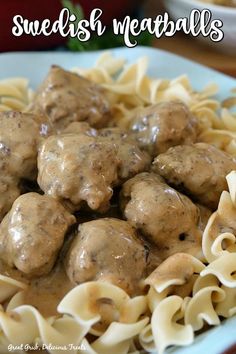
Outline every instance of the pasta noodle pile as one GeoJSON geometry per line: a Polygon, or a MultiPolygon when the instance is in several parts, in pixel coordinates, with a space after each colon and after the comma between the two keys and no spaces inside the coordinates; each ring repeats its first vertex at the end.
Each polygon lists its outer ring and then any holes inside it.
{"type": "MultiPolygon", "coordinates": [[[[227,318],[236,315],[236,170],[227,175],[229,190],[222,193],[217,211],[213,213],[208,222],[203,235],[202,246],[205,259],[204,263],[190,255],[182,253],[175,254],[164,261],[145,281],[148,290],[146,295],[131,298],[121,289],[109,283],[96,281],[84,283],[71,290],[58,305],[58,316],[44,318],[37,309],[29,305],[23,305],[22,293],[27,285],[4,276],[0,277],[0,353],[5,353],[9,344],[17,346],[30,344],[44,347],[52,354],[58,354],[67,349],[70,353],[105,354],[137,354],[143,351],[162,354],[167,347],[174,345],[190,345],[194,339],[194,333],[208,326],[220,324],[220,317],[227,318]]],[[[114,105],[114,120],[118,126],[128,127],[132,113],[143,106],[173,99],[179,99],[186,103],[199,121],[200,127],[199,140],[214,144],[232,154],[236,154],[236,126],[234,114],[224,107],[219,115],[220,103],[211,97],[218,91],[216,85],[210,85],[200,92],[194,92],[186,75],[173,80],[151,79],[146,75],[147,60],[142,58],[132,65],[124,69],[124,60],[113,58],[109,53],[104,53],[92,69],[72,69],[106,88],[114,105]]],[[[1,109],[24,109],[30,98],[27,82],[21,79],[13,79],[0,82],[1,109]]],[[[18,352],[24,353],[24,348],[18,352]]]]}
{"type": "Polygon", "coordinates": [[[32,98],[32,92],[33,91],[28,88],[28,80],[24,78],[11,78],[13,79],[0,80],[0,111],[8,111],[12,110],[21,111],[25,110],[25,109],[31,100],[32,98]]]}

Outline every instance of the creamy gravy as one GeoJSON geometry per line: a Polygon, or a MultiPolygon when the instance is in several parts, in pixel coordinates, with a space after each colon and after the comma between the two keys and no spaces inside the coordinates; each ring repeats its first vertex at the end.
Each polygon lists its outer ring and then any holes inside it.
{"type": "Polygon", "coordinates": [[[0,273],[2,274],[23,282],[28,285],[27,289],[23,292],[23,303],[26,304],[31,305],[38,309],[41,314],[45,317],[48,317],[57,314],[57,307],[59,303],[62,299],[74,286],[70,281],[67,276],[61,263],[58,263],[56,267],[46,276],[41,277],[34,279],[29,279],[23,274],[16,269],[12,269],[5,265],[6,264],[0,263],[0,273]]]}

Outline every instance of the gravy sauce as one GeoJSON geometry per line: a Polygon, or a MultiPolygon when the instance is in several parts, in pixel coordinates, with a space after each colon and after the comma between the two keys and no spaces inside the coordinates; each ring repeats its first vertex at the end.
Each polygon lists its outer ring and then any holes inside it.
{"type": "Polygon", "coordinates": [[[40,278],[29,279],[22,273],[16,269],[12,269],[6,265],[0,262],[0,273],[22,282],[28,285],[27,289],[23,293],[23,304],[31,305],[35,307],[44,317],[49,317],[57,314],[57,307],[59,303],[62,299],[74,286],[70,281],[65,272],[61,262],[58,262],[55,268],[46,276],[38,277],[40,278]]]}

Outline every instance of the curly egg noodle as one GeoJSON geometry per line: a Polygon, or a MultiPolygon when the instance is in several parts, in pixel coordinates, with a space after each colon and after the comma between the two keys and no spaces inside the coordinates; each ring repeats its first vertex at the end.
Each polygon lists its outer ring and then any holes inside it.
{"type": "Polygon", "coordinates": [[[22,111],[28,105],[31,100],[33,95],[33,91],[32,90],[28,88],[28,80],[24,78],[11,78],[13,79],[0,80],[0,111],[7,111],[11,110],[22,111]]]}
{"type": "MultiPolygon", "coordinates": [[[[121,289],[109,283],[97,281],[89,282],[77,286],[68,293],[58,305],[58,316],[44,318],[37,309],[29,305],[23,305],[22,295],[27,285],[6,276],[0,276],[0,353],[7,353],[9,346],[22,348],[17,352],[23,353],[26,345],[34,345],[46,348],[50,354],[58,354],[66,350],[72,353],[105,354],[137,354],[143,351],[163,353],[168,346],[175,345],[190,345],[194,339],[194,333],[206,327],[220,324],[220,318],[228,318],[236,314],[236,229],[236,171],[232,171],[227,177],[229,190],[222,193],[217,211],[212,214],[203,233],[202,246],[205,262],[203,263],[189,254],[178,253],[165,260],[145,281],[147,288],[146,295],[131,298],[121,289]]],[[[169,100],[179,99],[188,105],[199,121],[200,129],[199,141],[211,143],[236,156],[236,122],[234,114],[227,108],[222,108],[220,103],[211,97],[217,92],[216,84],[210,85],[200,92],[194,92],[186,75],[173,80],[151,79],[146,75],[147,60],[142,58],[132,65],[125,68],[123,60],[112,57],[109,53],[105,53],[98,60],[92,69],[72,69],[106,88],[114,108],[114,118],[118,126],[127,127],[133,112],[143,106],[169,100]]],[[[0,110],[25,110],[30,100],[32,94],[25,79],[8,79],[0,82],[0,110]]]]}

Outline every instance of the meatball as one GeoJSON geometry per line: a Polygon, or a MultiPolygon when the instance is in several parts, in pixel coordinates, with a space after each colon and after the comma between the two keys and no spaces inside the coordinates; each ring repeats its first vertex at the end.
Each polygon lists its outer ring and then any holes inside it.
{"type": "Polygon", "coordinates": [[[18,186],[18,179],[11,176],[12,175],[6,174],[2,174],[0,177],[0,220],[4,219],[3,218],[10,209],[13,203],[20,194],[20,190],[18,186]]]}
{"type": "Polygon", "coordinates": [[[65,135],[51,136],[45,140],[40,149],[38,159],[38,184],[45,193],[59,199],[69,201],[74,209],[79,209],[83,201],[86,201],[89,207],[94,210],[98,209],[101,211],[106,210],[109,205],[109,201],[112,195],[112,187],[116,182],[118,178],[117,173],[119,162],[117,158],[117,150],[114,144],[104,141],[100,141],[95,137],[90,136],[83,134],[63,134],[65,135]]]}
{"type": "Polygon", "coordinates": [[[121,205],[125,218],[147,238],[147,239],[156,246],[160,255],[164,258],[178,252],[184,252],[189,253],[197,257],[201,257],[201,231],[199,227],[200,217],[200,213],[198,207],[193,204],[190,199],[175,190],[164,183],[163,179],[153,173],[142,173],[124,183],[121,192],[121,205]]]}
{"type": "Polygon", "coordinates": [[[118,172],[119,180],[123,181],[134,176],[140,172],[146,171],[149,169],[151,162],[149,155],[145,152],[142,152],[133,138],[125,131],[118,128],[107,128],[99,130],[99,136],[104,137],[108,141],[115,144],[117,146],[118,152],[117,156],[121,163],[120,168],[118,172]]]}
{"type": "Polygon", "coordinates": [[[197,122],[190,112],[188,108],[184,103],[178,102],[163,102],[163,103],[152,105],[142,109],[131,119],[131,124],[130,128],[134,133],[141,148],[147,150],[153,157],[166,151],[169,147],[181,144],[189,144],[195,142],[197,134],[197,122]]]}
{"type": "Polygon", "coordinates": [[[97,130],[91,127],[90,126],[87,122],[73,122],[67,126],[63,131],[63,135],[65,133],[82,134],[80,133],[85,134],[91,136],[96,136],[97,134],[97,130]]]}
{"type": "Polygon", "coordinates": [[[177,188],[180,188],[195,199],[195,200],[211,209],[216,209],[219,201],[220,196],[223,190],[228,190],[225,176],[233,170],[236,170],[236,160],[234,159],[226,153],[211,145],[204,143],[199,143],[187,146],[179,146],[171,148],[165,153],[158,156],[154,161],[153,166],[153,170],[162,176],[172,185],[177,188]]]}
{"type": "Polygon", "coordinates": [[[74,223],[75,219],[61,204],[51,197],[34,193],[27,193],[16,199],[10,211],[5,217],[0,225],[0,258],[4,261],[11,267],[15,267],[22,272],[30,276],[38,276],[49,273],[54,264],[59,251],[63,243],[64,237],[68,227],[74,223]]]}
{"type": "Polygon", "coordinates": [[[39,168],[38,182],[41,188],[45,193],[70,203],[73,210],[77,210],[86,202],[91,209],[105,212],[109,206],[109,202],[113,193],[113,187],[119,185],[124,179],[133,176],[136,172],[140,172],[147,168],[150,162],[146,155],[140,151],[137,146],[117,138],[115,134],[108,137],[100,136],[93,136],[86,134],[63,134],[65,135],[53,136],[46,139],[40,149],[38,160],[38,170],[39,168]],[[123,145],[121,148],[121,141],[123,145]]]}
{"type": "Polygon", "coordinates": [[[20,185],[20,179],[32,179],[36,178],[37,168],[37,148],[40,138],[40,121],[41,117],[30,114],[12,111],[8,112],[0,112],[0,168],[1,172],[0,181],[0,221],[10,209],[14,201],[20,194],[19,183],[20,185]]]}
{"type": "Polygon", "coordinates": [[[86,121],[93,127],[101,127],[105,126],[110,117],[110,105],[103,89],[99,86],[82,77],[77,74],[64,70],[57,66],[52,66],[46,78],[36,93],[36,95],[33,102],[29,108],[30,111],[46,115],[48,119],[48,125],[55,131],[60,132],[64,130],[70,123],[78,121],[86,121]]]}
{"type": "Polygon", "coordinates": [[[11,112],[0,112],[0,156],[1,174],[22,178],[22,177],[31,179],[35,177],[37,164],[37,147],[40,136],[39,125],[37,122],[37,117],[31,114],[9,111],[11,112]]]}
{"type": "Polygon", "coordinates": [[[85,122],[74,122],[65,129],[63,133],[74,133],[78,134],[82,133],[91,136],[96,136],[101,140],[106,141],[113,144],[117,147],[117,157],[120,162],[120,166],[118,172],[119,181],[121,182],[135,175],[140,172],[150,169],[151,161],[150,157],[147,153],[140,150],[137,143],[133,137],[127,131],[117,128],[106,128],[98,130],[92,128],[85,122]]]}
{"type": "Polygon", "coordinates": [[[122,288],[130,294],[136,294],[140,292],[142,282],[148,257],[147,251],[142,242],[137,236],[134,230],[128,222],[113,218],[105,218],[84,223],[80,225],[78,234],[74,239],[66,256],[65,264],[66,272],[73,283],[79,284],[87,281],[96,280],[108,281],[122,288]]]}
{"type": "Polygon", "coordinates": [[[212,215],[212,211],[211,210],[207,208],[202,205],[198,204],[195,205],[199,208],[200,213],[199,228],[201,229],[202,233],[203,233],[210,217],[212,215]]]}

